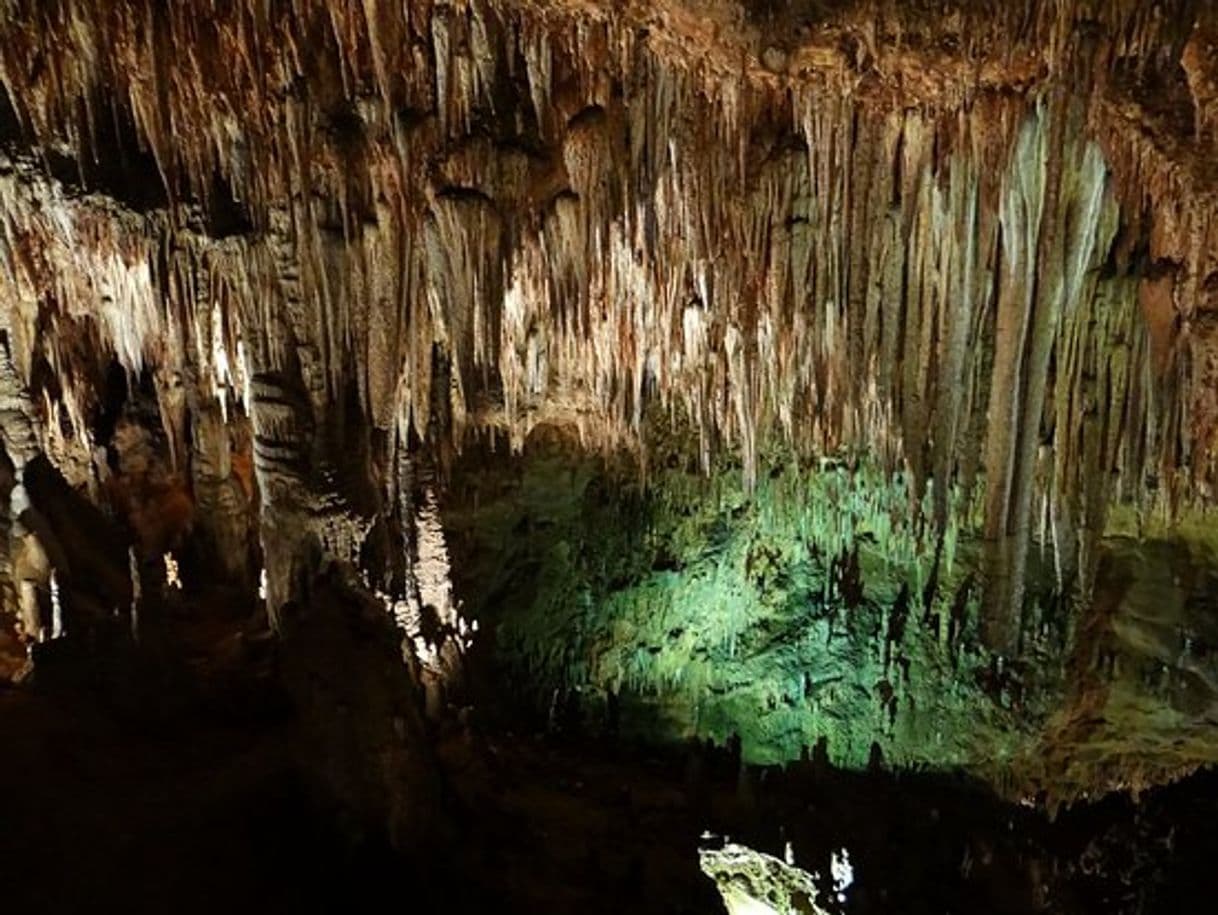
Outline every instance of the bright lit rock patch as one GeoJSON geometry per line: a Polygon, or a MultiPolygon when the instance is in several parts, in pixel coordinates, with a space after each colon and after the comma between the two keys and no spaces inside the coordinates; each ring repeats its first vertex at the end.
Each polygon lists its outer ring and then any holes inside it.
{"type": "Polygon", "coordinates": [[[813,875],[791,864],[739,844],[729,843],[720,849],[700,849],[699,854],[700,866],[704,874],[714,881],[730,915],[827,915],[826,911],[816,904],[818,894],[813,875]]]}

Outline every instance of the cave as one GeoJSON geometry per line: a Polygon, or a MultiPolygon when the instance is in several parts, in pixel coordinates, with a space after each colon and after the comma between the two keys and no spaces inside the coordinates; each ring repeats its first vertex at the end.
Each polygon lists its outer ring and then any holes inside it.
{"type": "Polygon", "coordinates": [[[405,912],[1130,915],[1204,910],[1218,893],[1218,5],[1198,0],[0,0],[0,895],[8,912],[405,912]]]}

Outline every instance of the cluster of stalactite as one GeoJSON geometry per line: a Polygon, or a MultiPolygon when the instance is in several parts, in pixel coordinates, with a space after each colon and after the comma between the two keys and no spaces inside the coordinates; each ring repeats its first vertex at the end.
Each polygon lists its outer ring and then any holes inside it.
{"type": "Polygon", "coordinates": [[[1038,529],[1053,546],[1062,583],[1076,580],[1113,497],[1169,508],[1209,495],[1218,427],[1215,196],[1204,152],[1213,150],[1212,29],[1201,3],[952,4],[929,26],[921,3],[843,3],[833,14],[710,3],[605,5],[319,0],[171,3],[6,0],[0,6],[0,75],[7,91],[6,134],[38,152],[0,167],[4,333],[20,391],[38,413],[40,445],[78,486],[100,472],[90,429],[109,362],[153,377],[172,463],[188,475],[222,556],[249,557],[247,515],[257,502],[272,611],[298,596],[319,555],[371,566],[378,585],[402,593],[399,455],[423,443],[434,461],[481,430],[519,445],[539,423],[566,426],[589,448],[646,447],[645,406],[655,399],[696,427],[706,467],[714,449],[737,449],[748,481],[767,442],[782,441],[812,454],[862,450],[910,480],[914,507],[931,487],[933,521],[944,528],[953,489],[980,493],[998,604],[1018,606],[1026,540],[1038,529]]]}

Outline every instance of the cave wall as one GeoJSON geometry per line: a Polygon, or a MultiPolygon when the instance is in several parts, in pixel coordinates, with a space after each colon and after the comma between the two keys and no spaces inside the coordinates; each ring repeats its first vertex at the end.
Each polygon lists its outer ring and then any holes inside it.
{"type": "MultiPolygon", "coordinates": [[[[749,513],[763,506],[776,449],[803,463],[844,456],[867,500],[900,499],[922,550],[969,530],[976,539],[979,640],[999,656],[1016,654],[1027,609],[1046,580],[1060,594],[1090,590],[1111,505],[1135,513],[1139,529],[1202,512],[1211,496],[1217,438],[1213,12],[1205,2],[843,3],[828,4],[408,2],[169,3],[5,0],[0,6],[1,129],[0,228],[5,447],[13,467],[40,451],[72,486],[117,511],[144,557],[196,542],[204,563],[250,588],[264,574],[268,612],[288,642],[294,611],[315,601],[318,574],[332,566],[387,607],[419,601],[418,467],[442,486],[459,454],[475,440],[518,451],[537,430],[558,429],[587,453],[630,454],[636,479],[648,479],[666,436],[681,428],[700,474],[731,473],[749,513]],[[114,366],[130,386],[151,385],[156,420],[108,418],[114,366]],[[118,500],[107,489],[112,453],[135,455],[148,482],[118,500]],[[179,505],[170,530],[146,506],[179,505]],[[1027,548],[1034,535],[1045,554],[1030,570],[1027,548]]],[[[22,577],[46,591],[49,565],[22,577]]],[[[460,644],[454,616],[443,638],[460,644]]]]}
{"type": "Polygon", "coordinates": [[[866,459],[801,462],[786,448],[763,453],[756,487],[746,491],[736,462],[717,462],[709,485],[699,470],[696,434],[689,430],[654,449],[647,482],[641,484],[628,462],[582,457],[569,439],[534,435],[521,456],[492,463],[475,448],[455,463],[443,513],[464,612],[484,625],[478,666],[494,670],[475,692],[475,707],[505,728],[546,731],[562,739],[608,737],[655,746],[701,742],[738,746],[744,761],[780,767],[812,756],[857,771],[878,763],[906,771],[967,771],[1015,802],[1036,799],[1055,805],[1111,790],[1137,790],[1182,776],[1218,758],[1212,715],[1217,705],[1213,583],[1218,572],[1218,545],[1207,523],[1138,532],[1134,512],[1118,512],[1094,547],[1098,581],[1091,590],[1060,591],[1047,530],[1034,536],[1013,648],[999,652],[986,644],[984,506],[955,506],[943,539],[909,510],[908,478],[889,477],[866,459]]]}

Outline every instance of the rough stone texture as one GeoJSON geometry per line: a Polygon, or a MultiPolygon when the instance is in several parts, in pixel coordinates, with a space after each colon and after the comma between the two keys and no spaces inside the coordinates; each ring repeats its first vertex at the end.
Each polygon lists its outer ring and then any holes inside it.
{"type": "Polygon", "coordinates": [[[514,686],[505,709],[497,680],[479,700],[517,717],[522,704],[534,710],[524,721],[560,730],[612,731],[659,743],[709,739],[722,746],[737,740],[747,762],[776,766],[820,754],[836,765],[859,770],[879,760],[900,770],[967,770],[1013,800],[1038,799],[1053,804],[1114,789],[1139,789],[1218,760],[1210,687],[1217,634],[1207,622],[1215,564],[1212,534],[1187,522],[1170,531],[1131,531],[1135,518],[1123,512],[1095,547],[1099,578],[1093,594],[1058,592],[1050,541],[1039,535],[1029,556],[1029,582],[1013,653],[994,652],[985,645],[983,567],[987,550],[980,517],[949,527],[941,545],[907,513],[908,493],[866,465],[798,464],[785,455],[764,455],[758,487],[748,495],[730,466],[717,467],[711,494],[697,475],[695,449],[665,451],[642,489],[628,468],[576,457],[563,441],[530,443],[523,456],[488,469],[486,456],[473,451],[455,465],[445,515],[463,610],[493,634],[499,675],[514,686]]]}
{"type": "MultiPolygon", "coordinates": [[[[8,459],[17,472],[37,453],[131,528],[146,561],[176,542],[194,542],[211,567],[250,582],[260,553],[271,619],[307,602],[318,570],[329,562],[394,602],[418,600],[420,574],[410,461],[446,472],[473,438],[521,448],[532,433],[557,427],[588,451],[630,451],[646,475],[671,429],[689,430],[693,462],[706,473],[737,455],[742,500],[759,491],[770,451],[866,469],[883,500],[900,491],[903,535],[937,556],[965,530],[975,534],[981,641],[999,657],[1014,655],[1041,581],[1084,596],[1094,582],[1110,508],[1119,503],[1164,526],[1210,504],[1218,449],[1218,238],[1212,5],[1202,0],[1037,2],[653,2],[294,0],[280,3],[0,0],[0,127],[9,149],[0,165],[0,327],[5,341],[0,410],[8,459]],[[113,404],[150,387],[157,420],[122,424],[113,404]],[[166,530],[149,522],[162,499],[183,508],[166,530]],[[1027,557],[1034,537],[1051,572],[1038,578],[1027,557]],[[106,492],[113,455],[127,500],[106,492]]],[[[60,558],[23,577],[45,590],[60,558]]],[[[117,585],[101,596],[109,613],[130,601],[117,585]]],[[[18,553],[10,524],[5,562],[18,553]]]]}
{"type": "Polygon", "coordinates": [[[730,915],[825,915],[825,910],[816,904],[818,892],[810,875],[791,865],[765,854],[741,845],[727,844],[722,849],[700,849],[700,865],[704,873],[715,881],[730,915]]]}

